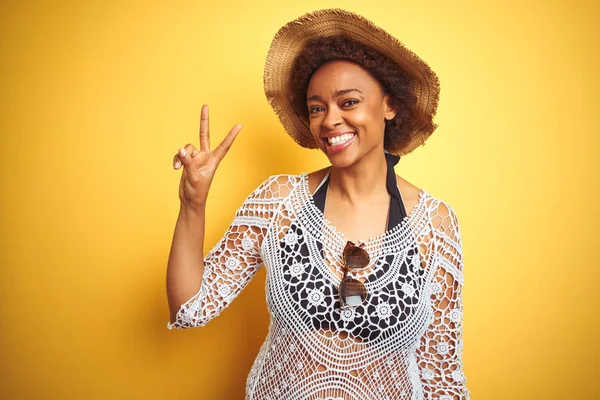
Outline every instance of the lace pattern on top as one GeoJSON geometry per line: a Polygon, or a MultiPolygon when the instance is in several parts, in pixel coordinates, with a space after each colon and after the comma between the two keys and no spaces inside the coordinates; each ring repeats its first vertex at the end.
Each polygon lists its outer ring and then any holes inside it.
{"type": "Polygon", "coordinates": [[[418,203],[396,227],[365,242],[365,248],[371,256],[371,264],[353,275],[362,280],[368,291],[368,300],[358,306],[341,311],[338,296],[338,289],[342,274],[342,254],[346,240],[316,207],[308,190],[308,174],[278,175],[269,177],[245,200],[224,236],[205,257],[205,271],[200,291],[181,306],[175,322],[167,327],[182,329],[204,325],[222,312],[249,282],[263,263],[267,270],[266,287],[267,303],[271,317],[269,332],[250,371],[246,384],[246,399],[465,399],[469,397],[462,362],[462,304],[463,266],[460,232],[456,214],[448,204],[421,190],[418,203]]]}

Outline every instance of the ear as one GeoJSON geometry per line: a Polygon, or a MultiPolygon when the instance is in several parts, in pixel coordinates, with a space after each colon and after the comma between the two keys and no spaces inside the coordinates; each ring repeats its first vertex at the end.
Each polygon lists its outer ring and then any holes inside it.
{"type": "Polygon", "coordinates": [[[385,95],[383,99],[384,115],[384,119],[387,121],[391,120],[396,116],[396,112],[391,106],[389,102],[389,95],[385,95]]]}

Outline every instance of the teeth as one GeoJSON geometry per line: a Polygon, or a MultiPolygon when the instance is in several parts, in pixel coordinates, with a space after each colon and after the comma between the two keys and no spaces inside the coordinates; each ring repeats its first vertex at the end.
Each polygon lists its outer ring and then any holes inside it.
{"type": "Polygon", "coordinates": [[[329,144],[332,145],[338,145],[346,142],[351,139],[354,135],[355,134],[343,134],[343,135],[330,138],[327,139],[329,144]]]}

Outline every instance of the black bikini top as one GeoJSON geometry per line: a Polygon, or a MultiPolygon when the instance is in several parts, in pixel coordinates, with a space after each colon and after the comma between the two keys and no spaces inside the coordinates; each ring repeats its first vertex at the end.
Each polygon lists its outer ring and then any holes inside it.
{"type": "MultiPolygon", "coordinates": [[[[386,153],[387,171],[386,185],[388,191],[391,195],[388,218],[387,231],[400,224],[406,215],[406,211],[397,184],[394,168],[401,157],[386,153]]],[[[380,333],[381,329],[371,329],[362,322],[362,316],[356,316],[355,320],[344,322],[345,329],[352,333],[352,335],[366,339],[375,339],[380,333]]],[[[328,172],[313,195],[313,199],[316,206],[324,213],[325,203],[330,177],[328,172]]],[[[315,313],[310,316],[314,328],[318,330],[321,329],[335,329],[343,322],[333,319],[323,318],[322,314],[315,313]]],[[[385,324],[393,325],[397,323],[399,318],[402,320],[406,318],[406,313],[410,312],[411,308],[403,311],[398,308],[390,317],[385,324]]],[[[382,290],[392,293],[397,293],[402,290],[400,288],[404,281],[400,280],[391,282],[382,290]]],[[[369,300],[364,306],[366,315],[374,315],[376,304],[371,304],[374,300],[369,300]]],[[[311,305],[306,298],[299,301],[301,307],[307,310],[311,310],[311,305]]],[[[305,257],[309,258],[309,252],[307,246],[302,246],[300,250],[301,254],[305,257]]],[[[307,282],[305,286],[309,289],[314,289],[317,285],[313,282],[307,282]]],[[[317,242],[317,247],[323,258],[323,248],[320,242],[317,242]]],[[[333,288],[333,294],[332,299],[338,298],[337,288],[333,288]]],[[[377,279],[376,274],[367,279],[377,279]]],[[[322,306],[324,310],[327,306],[322,306]]],[[[313,274],[317,274],[316,270],[313,274]]]]}
{"type": "MultiPolygon", "coordinates": [[[[397,184],[394,166],[400,161],[400,156],[390,154],[386,152],[385,154],[387,165],[387,172],[386,183],[387,189],[391,196],[388,218],[387,230],[390,230],[397,225],[401,223],[403,219],[406,215],[406,211],[397,184]]],[[[315,205],[324,213],[325,204],[330,177],[330,173],[329,171],[313,195],[315,205]]]]}

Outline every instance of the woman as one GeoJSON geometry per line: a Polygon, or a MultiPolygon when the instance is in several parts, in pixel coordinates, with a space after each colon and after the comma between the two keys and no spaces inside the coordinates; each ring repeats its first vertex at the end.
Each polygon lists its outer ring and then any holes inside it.
{"type": "Polygon", "coordinates": [[[431,122],[436,110],[439,91],[438,79],[426,64],[394,38],[360,16],[339,9],[315,11],[285,25],[277,34],[270,48],[265,71],[265,94],[288,132],[301,146],[323,150],[332,166],[309,174],[270,176],[243,202],[226,234],[205,257],[202,253],[205,202],[214,171],[242,127],[236,124],[218,148],[210,152],[207,107],[203,106],[199,150],[188,144],[174,159],[174,168],[183,167],[180,189],[181,211],[177,223],[166,277],[171,315],[170,329],[203,326],[229,305],[264,263],[267,269],[267,302],[271,316],[270,330],[247,378],[246,398],[250,399],[468,399],[462,368],[462,250],[457,216],[449,205],[396,175],[393,168],[399,158],[425,142],[437,126],[431,122]]]}

